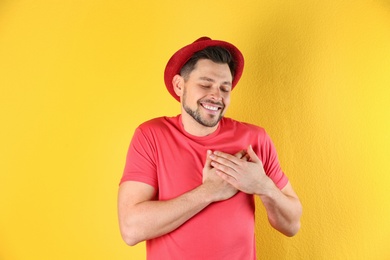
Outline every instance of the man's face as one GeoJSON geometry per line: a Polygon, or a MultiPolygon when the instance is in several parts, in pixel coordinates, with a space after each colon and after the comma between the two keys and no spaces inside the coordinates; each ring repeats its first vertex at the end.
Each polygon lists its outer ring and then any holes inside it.
{"type": "Polygon", "coordinates": [[[182,100],[182,105],[186,113],[190,115],[195,121],[204,126],[209,127],[213,127],[217,125],[225,113],[230,102],[230,94],[232,86],[232,77],[228,64],[223,64],[215,63],[207,59],[202,59],[197,62],[194,70],[190,73],[188,78],[184,85],[182,100]]]}

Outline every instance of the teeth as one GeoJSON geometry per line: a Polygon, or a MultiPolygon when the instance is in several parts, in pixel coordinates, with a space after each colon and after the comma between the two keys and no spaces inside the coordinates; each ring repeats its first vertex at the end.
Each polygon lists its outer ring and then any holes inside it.
{"type": "Polygon", "coordinates": [[[209,110],[217,111],[218,109],[218,107],[208,106],[209,105],[204,105],[205,108],[209,110]]]}

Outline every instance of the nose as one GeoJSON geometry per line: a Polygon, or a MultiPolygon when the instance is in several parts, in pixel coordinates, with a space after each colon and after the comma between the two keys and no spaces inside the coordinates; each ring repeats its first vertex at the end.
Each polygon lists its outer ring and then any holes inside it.
{"type": "Polygon", "coordinates": [[[211,96],[214,100],[219,101],[223,100],[222,99],[221,90],[218,88],[213,88],[211,92],[211,96]]]}

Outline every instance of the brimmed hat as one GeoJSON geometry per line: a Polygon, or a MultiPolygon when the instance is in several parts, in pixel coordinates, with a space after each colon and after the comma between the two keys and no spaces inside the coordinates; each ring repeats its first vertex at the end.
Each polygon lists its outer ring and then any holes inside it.
{"type": "Polygon", "coordinates": [[[230,43],[223,41],[213,40],[208,37],[201,37],[194,42],[180,49],[171,57],[166,66],[164,74],[164,78],[165,84],[169,92],[176,100],[180,101],[180,98],[176,94],[173,88],[172,80],[175,75],[179,74],[181,69],[185,64],[193,55],[193,54],[210,46],[219,46],[224,48],[228,50],[231,54],[236,63],[236,68],[235,73],[232,84],[232,90],[239,80],[242,74],[244,65],[244,59],[242,53],[235,46],[230,43]]]}

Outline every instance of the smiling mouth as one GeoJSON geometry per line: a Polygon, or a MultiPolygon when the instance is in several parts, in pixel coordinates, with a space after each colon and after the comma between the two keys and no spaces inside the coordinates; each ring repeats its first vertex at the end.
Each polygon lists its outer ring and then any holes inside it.
{"type": "Polygon", "coordinates": [[[223,106],[218,104],[206,103],[208,104],[204,103],[200,103],[201,106],[207,110],[215,113],[216,112],[220,110],[222,110],[223,106]]]}
{"type": "Polygon", "coordinates": [[[202,105],[203,107],[209,110],[214,111],[218,111],[220,108],[219,107],[211,106],[203,104],[202,105]]]}

